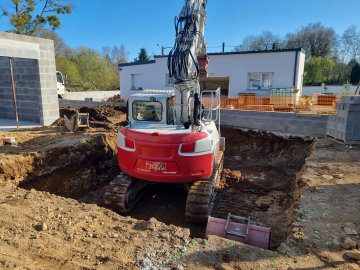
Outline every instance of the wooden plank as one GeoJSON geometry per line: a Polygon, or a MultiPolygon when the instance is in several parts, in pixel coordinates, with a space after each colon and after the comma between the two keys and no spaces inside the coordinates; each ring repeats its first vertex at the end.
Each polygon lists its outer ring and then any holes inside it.
{"type": "Polygon", "coordinates": [[[320,114],[310,114],[302,113],[304,114],[300,113],[297,113],[296,116],[299,117],[309,117],[316,118],[320,118],[323,116],[320,114]]]}
{"type": "Polygon", "coordinates": [[[360,141],[349,141],[338,138],[330,135],[326,135],[326,137],[340,144],[345,145],[360,145],[360,141]]]}

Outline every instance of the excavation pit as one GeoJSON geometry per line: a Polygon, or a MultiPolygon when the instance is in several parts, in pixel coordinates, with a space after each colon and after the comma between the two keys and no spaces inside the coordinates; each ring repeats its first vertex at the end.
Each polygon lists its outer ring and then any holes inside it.
{"type": "MultiPolygon", "coordinates": [[[[222,134],[226,139],[226,145],[223,174],[218,191],[212,216],[225,219],[228,213],[246,217],[250,216],[253,222],[272,229],[270,248],[274,249],[286,240],[292,217],[295,179],[303,165],[313,142],[311,138],[295,137],[264,132],[249,131],[227,127],[223,127],[222,134]]],[[[77,199],[82,202],[104,206],[104,196],[107,184],[119,173],[116,157],[116,130],[122,126],[125,117],[118,119],[116,125],[108,125],[117,117],[106,110],[106,117],[93,117],[90,130],[70,133],[61,125],[61,120],[55,127],[38,129],[16,134],[20,147],[7,149],[9,155],[0,163],[0,176],[5,182],[9,182],[29,190],[33,188],[69,198],[77,199]]],[[[173,184],[151,185],[148,191],[127,216],[142,220],[156,219],[167,224],[190,229],[192,237],[204,238],[206,224],[193,224],[185,222],[186,191],[173,184]]],[[[61,114],[69,114],[73,110],[63,109],[61,114]]]]}

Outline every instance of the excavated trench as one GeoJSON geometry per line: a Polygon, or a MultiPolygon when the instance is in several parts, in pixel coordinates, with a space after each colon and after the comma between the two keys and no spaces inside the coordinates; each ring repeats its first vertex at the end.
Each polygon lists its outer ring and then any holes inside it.
{"type": "MultiPolygon", "coordinates": [[[[296,174],[302,167],[308,154],[309,149],[313,141],[299,137],[284,137],[265,132],[247,131],[226,127],[222,129],[222,134],[226,139],[226,146],[223,175],[220,184],[212,216],[226,219],[228,212],[240,216],[250,216],[252,221],[264,226],[272,228],[270,248],[275,248],[287,238],[287,231],[291,218],[291,212],[294,196],[296,174]]],[[[85,140],[80,136],[66,141],[53,144],[41,155],[35,156],[27,155],[25,160],[19,159],[23,166],[29,166],[28,171],[19,170],[16,184],[22,188],[46,191],[69,198],[77,199],[82,202],[103,205],[106,186],[119,172],[116,162],[116,134],[110,135],[94,135],[85,140]]],[[[190,228],[192,237],[204,237],[206,224],[190,224],[185,221],[185,206],[187,194],[184,189],[171,184],[152,185],[148,191],[128,215],[136,219],[147,220],[153,217],[166,224],[190,228]]],[[[5,177],[5,181],[13,180],[5,177]]]]}
{"type": "MultiPolygon", "coordinates": [[[[296,173],[300,171],[304,163],[313,140],[299,137],[283,137],[265,132],[246,131],[232,128],[222,128],[222,134],[226,139],[226,146],[224,164],[224,169],[212,216],[226,219],[229,212],[235,215],[249,217],[255,223],[272,229],[270,247],[275,248],[285,241],[292,216],[291,211],[293,203],[296,173]]],[[[183,189],[171,184],[152,185],[149,190],[128,215],[138,219],[149,219],[153,217],[167,224],[173,224],[177,226],[190,228],[192,237],[204,237],[206,225],[199,225],[188,223],[184,220],[187,193],[183,189]]]]}

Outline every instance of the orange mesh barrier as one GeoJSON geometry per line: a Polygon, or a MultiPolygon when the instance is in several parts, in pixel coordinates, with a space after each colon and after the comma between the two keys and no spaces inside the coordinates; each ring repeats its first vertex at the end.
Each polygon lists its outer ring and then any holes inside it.
{"type": "MultiPolygon", "coordinates": [[[[221,97],[220,100],[221,109],[253,110],[251,111],[266,111],[289,112],[303,113],[320,114],[337,114],[335,107],[336,102],[341,102],[342,95],[323,95],[301,96],[292,95],[290,96],[259,96],[244,94],[239,94],[238,97],[221,97]]],[[[211,104],[211,98],[205,97],[201,99],[203,104],[206,108],[209,108],[211,104]]]]}

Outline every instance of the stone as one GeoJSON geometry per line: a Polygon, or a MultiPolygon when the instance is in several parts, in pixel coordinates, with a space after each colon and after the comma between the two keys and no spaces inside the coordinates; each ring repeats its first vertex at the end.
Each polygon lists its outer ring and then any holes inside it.
{"type": "Polygon", "coordinates": [[[357,260],[360,260],[360,252],[347,252],[344,254],[350,258],[357,260]]]}
{"type": "Polygon", "coordinates": [[[345,244],[349,245],[351,249],[356,249],[356,245],[357,245],[356,241],[352,240],[350,237],[346,237],[344,241],[345,244]]]}
{"type": "Polygon", "coordinates": [[[163,233],[160,235],[162,239],[169,240],[169,234],[167,233],[163,233]]]}
{"type": "Polygon", "coordinates": [[[356,230],[346,227],[345,226],[344,231],[345,233],[349,235],[357,235],[358,234],[356,230]]]}
{"type": "Polygon", "coordinates": [[[342,174],[334,174],[333,177],[339,179],[341,179],[345,176],[342,174]]]}
{"type": "Polygon", "coordinates": [[[44,221],[41,227],[42,230],[45,231],[49,228],[48,227],[46,223],[44,221]]]}
{"type": "Polygon", "coordinates": [[[93,234],[89,233],[88,236],[89,237],[93,237],[93,234]]]}
{"type": "Polygon", "coordinates": [[[333,178],[333,176],[329,175],[322,175],[323,178],[327,180],[332,180],[333,178]]]}
{"type": "Polygon", "coordinates": [[[114,234],[110,237],[113,238],[117,238],[120,237],[116,234],[114,234]]]}

